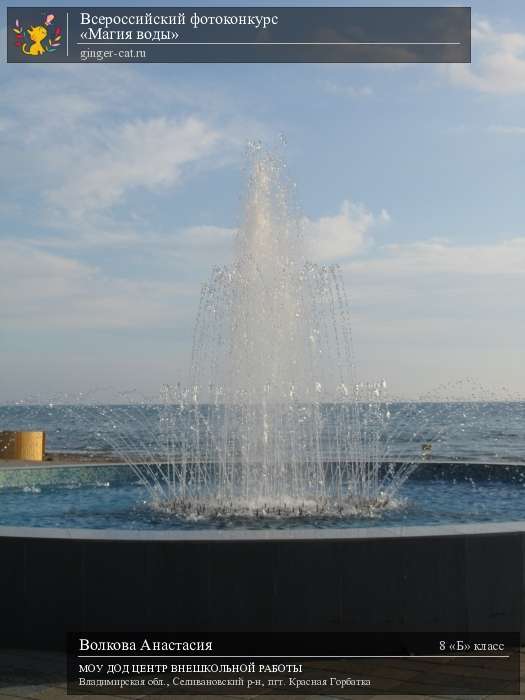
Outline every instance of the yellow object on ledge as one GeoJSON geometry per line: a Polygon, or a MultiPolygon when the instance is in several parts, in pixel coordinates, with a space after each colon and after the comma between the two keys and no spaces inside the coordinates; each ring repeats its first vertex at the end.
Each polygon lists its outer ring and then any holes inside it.
{"type": "Polygon", "coordinates": [[[0,431],[0,459],[35,461],[43,461],[45,457],[45,432],[41,431],[0,431]]]}

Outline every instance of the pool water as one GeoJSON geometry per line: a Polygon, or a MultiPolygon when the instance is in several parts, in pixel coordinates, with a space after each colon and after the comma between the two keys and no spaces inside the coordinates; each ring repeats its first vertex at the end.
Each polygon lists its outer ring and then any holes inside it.
{"type": "Polygon", "coordinates": [[[3,470],[0,479],[0,526],[9,526],[141,530],[225,528],[278,529],[300,527],[324,528],[425,525],[525,520],[525,471],[523,467],[495,468],[450,466],[446,469],[417,470],[417,476],[405,483],[395,504],[370,516],[362,515],[343,518],[326,517],[292,518],[257,518],[185,519],[163,510],[151,502],[145,490],[125,467],[3,470]]]}

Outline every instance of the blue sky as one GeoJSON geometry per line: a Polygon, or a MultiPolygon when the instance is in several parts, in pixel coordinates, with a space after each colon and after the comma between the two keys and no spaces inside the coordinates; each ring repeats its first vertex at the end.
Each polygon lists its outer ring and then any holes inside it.
{"type": "Polygon", "coordinates": [[[273,142],[286,134],[289,169],[296,186],[313,259],[340,264],[350,293],[357,360],[363,379],[386,377],[394,393],[417,395],[437,385],[473,376],[499,396],[525,393],[525,232],[524,228],[525,98],[525,7],[521,0],[473,2],[473,61],[471,65],[11,65],[1,64],[0,158],[1,162],[0,219],[0,401],[110,385],[154,394],[163,383],[185,378],[199,289],[214,264],[228,261],[243,188],[245,143],[252,138],[273,142]]]}

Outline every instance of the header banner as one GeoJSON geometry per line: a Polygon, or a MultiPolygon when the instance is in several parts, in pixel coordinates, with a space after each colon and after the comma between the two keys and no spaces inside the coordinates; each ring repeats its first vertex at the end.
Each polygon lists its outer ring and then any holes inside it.
{"type": "Polygon", "coordinates": [[[7,14],[7,61],[13,63],[79,63],[84,62],[143,63],[470,63],[471,47],[471,11],[469,7],[185,7],[44,7],[9,7],[7,14]]]}

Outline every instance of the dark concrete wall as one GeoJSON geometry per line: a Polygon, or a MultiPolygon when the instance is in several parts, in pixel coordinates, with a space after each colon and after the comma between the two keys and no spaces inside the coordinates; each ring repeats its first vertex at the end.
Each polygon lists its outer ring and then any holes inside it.
{"type": "Polygon", "coordinates": [[[116,540],[104,532],[94,537],[73,536],[29,537],[26,530],[18,537],[13,530],[0,536],[0,645],[10,647],[57,648],[63,646],[67,631],[169,628],[278,631],[444,631],[460,633],[521,630],[524,639],[523,557],[525,533],[521,532],[376,537],[372,535],[331,538],[328,530],[308,539],[267,536],[237,539],[146,539],[148,533],[116,540]]]}

